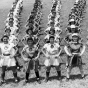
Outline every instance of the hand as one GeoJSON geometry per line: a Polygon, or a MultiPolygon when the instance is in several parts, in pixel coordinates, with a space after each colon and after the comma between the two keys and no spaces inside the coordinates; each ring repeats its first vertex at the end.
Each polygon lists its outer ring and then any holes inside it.
{"type": "Polygon", "coordinates": [[[27,61],[23,62],[25,63],[29,62],[27,61]]]}
{"type": "Polygon", "coordinates": [[[73,55],[81,56],[80,55],[80,53],[73,53],[73,55]]]}
{"type": "Polygon", "coordinates": [[[49,55],[47,58],[50,59],[49,55]]]}
{"type": "Polygon", "coordinates": [[[79,56],[81,56],[80,52],[78,55],[79,56]]]}
{"type": "Polygon", "coordinates": [[[72,54],[69,54],[69,56],[72,56],[72,54]]]}
{"type": "Polygon", "coordinates": [[[34,58],[35,62],[38,58],[34,58]]]}
{"type": "Polygon", "coordinates": [[[27,54],[24,50],[23,55],[25,55],[27,58],[29,56],[28,53],[27,54]]]}
{"type": "Polygon", "coordinates": [[[55,59],[56,59],[60,56],[56,56],[55,59]]]}

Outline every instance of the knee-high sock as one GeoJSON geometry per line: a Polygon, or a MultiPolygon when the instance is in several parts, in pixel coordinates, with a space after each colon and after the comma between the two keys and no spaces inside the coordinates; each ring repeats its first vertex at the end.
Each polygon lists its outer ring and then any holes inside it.
{"type": "Polygon", "coordinates": [[[15,78],[17,78],[17,72],[13,73],[14,77],[15,78]]]}
{"type": "Polygon", "coordinates": [[[37,78],[39,78],[39,71],[38,71],[36,72],[35,73],[37,78]]]}
{"type": "Polygon", "coordinates": [[[2,80],[4,80],[5,76],[5,72],[3,73],[2,74],[2,80]]]}
{"type": "Polygon", "coordinates": [[[26,72],[26,79],[27,81],[29,77],[29,73],[26,72]]]}
{"type": "Polygon", "coordinates": [[[49,77],[49,73],[51,72],[46,72],[46,79],[50,78],[49,77]]]}
{"type": "Polygon", "coordinates": [[[61,71],[57,71],[58,76],[61,77],[61,71]]]}

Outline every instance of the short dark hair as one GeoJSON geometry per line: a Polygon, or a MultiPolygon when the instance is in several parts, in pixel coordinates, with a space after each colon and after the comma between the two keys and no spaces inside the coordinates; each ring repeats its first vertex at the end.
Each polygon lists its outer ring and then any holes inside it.
{"type": "Polygon", "coordinates": [[[27,44],[28,42],[28,41],[32,40],[30,41],[34,42],[32,37],[28,37],[30,38],[27,38],[27,44]]]}
{"type": "Polygon", "coordinates": [[[51,38],[55,39],[55,37],[54,36],[50,36],[49,38],[49,42],[51,38]]]}
{"type": "MultiPolygon", "coordinates": [[[[53,31],[55,34],[55,29],[56,28],[52,27],[51,26],[50,31],[53,31]]],[[[49,33],[50,33],[50,32],[49,31],[49,33]]]]}
{"type": "Polygon", "coordinates": [[[11,33],[11,29],[10,28],[6,28],[5,31],[6,32],[8,30],[10,30],[11,33]]]}
{"type": "Polygon", "coordinates": [[[3,38],[7,37],[9,40],[9,36],[5,35],[3,35],[1,39],[1,42],[3,42],[3,38]]]}
{"type": "Polygon", "coordinates": [[[33,32],[32,28],[29,29],[27,29],[26,32],[28,34],[30,33],[28,33],[30,29],[32,32],[33,34],[33,32]]]}

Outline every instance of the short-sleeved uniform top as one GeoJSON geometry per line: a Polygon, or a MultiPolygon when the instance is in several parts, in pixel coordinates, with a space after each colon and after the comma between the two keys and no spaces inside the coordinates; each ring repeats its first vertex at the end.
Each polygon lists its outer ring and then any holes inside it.
{"type": "Polygon", "coordinates": [[[45,48],[48,53],[48,54],[53,55],[57,54],[58,50],[59,47],[60,49],[60,45],[57,43],[52,44],[55,46],[52,48],[51,49],[51,44],[49,43],[46,44],[42,47],[45,48]]]}

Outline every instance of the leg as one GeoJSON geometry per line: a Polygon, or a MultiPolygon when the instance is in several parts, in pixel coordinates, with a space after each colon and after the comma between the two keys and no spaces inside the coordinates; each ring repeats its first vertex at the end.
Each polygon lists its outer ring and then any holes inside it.
{"type": "Polygon", "coordinates": [[[55,68],[56,68],[59,80],[61,79],[61,75],[60,64],[59,66],[55,66],[55,68]]]}
{"type": "Polygon", "coordinates": [[[72,67],[70,66],[68,66],[67,69],[67,81],[70,77],[70,75],[72,67]]]}
{"type": "Polygon", "coordinates": [[[39,70],[38,72],[39,64],[39,60],[36,60],[35,63],[35,72],[38,83],[40,83],[39,70]]]}
{"type": "Polygon", "coordinates": [[[0,84],[0,86],[5,83],[5,78],[4,80],[5,76],[6,66],[2,66],[2,72],[1,76],[2,80],[0,84]]]}
{"type": "Polygon", "coordinates": [[[15,58],[17,69],[18,70],[20,71],[21,65],[20,67],[19,63],[17,59],[17,56],[13,57],[15,58]]]}
{"type": "Polygon", "coordinates": [[[51,66],[47,66],[46,69],[46,75],[45,82],[48,82],[50,70],[51,68],[51,66]]]}
{"type": "Polygon", "coordinates": [[[25,83],[27,83],[29,79],[30,69],[30,63],[28,63],[27,71],[26,72],[25,83]]]}
{"type": "Polygon", "coordinates": [[[4,80],[5,76],[6,66],[2,66],[2,72],[1,76],[2,78],[2,82],[5,82],[5,78],[4,80]]]}
{"type": "Polygon", "coordinates": [[[79,63],[79,67],[81,74],[82,78],[84,78],[84,73],[82,65],[82,61],[81,57],[78,57],[78,63],[79,61],[78,65],[79,63]]]}
{"type": "Polygon", "coordinates": [[[84,74],[82,65],[79,66],[79,67],[81,74],[82,78],[84,78],[84,74]]]}
{"type": "Polygon", "coordinates": [[[67,81],[70,77],[70,75],[72,67],[71,64],[72,66],[72,62],[70,61],[72,57],[68,56],[67,59],[67,64],[68,62],[67,69],[67,81]]]}
{"type": "Polygon", "coordinates": [[[18,67],[14,66],[12,68],[11,66],[13,73],[16,84],[18,81],[17,72],[17,68],[18,67]]]}

